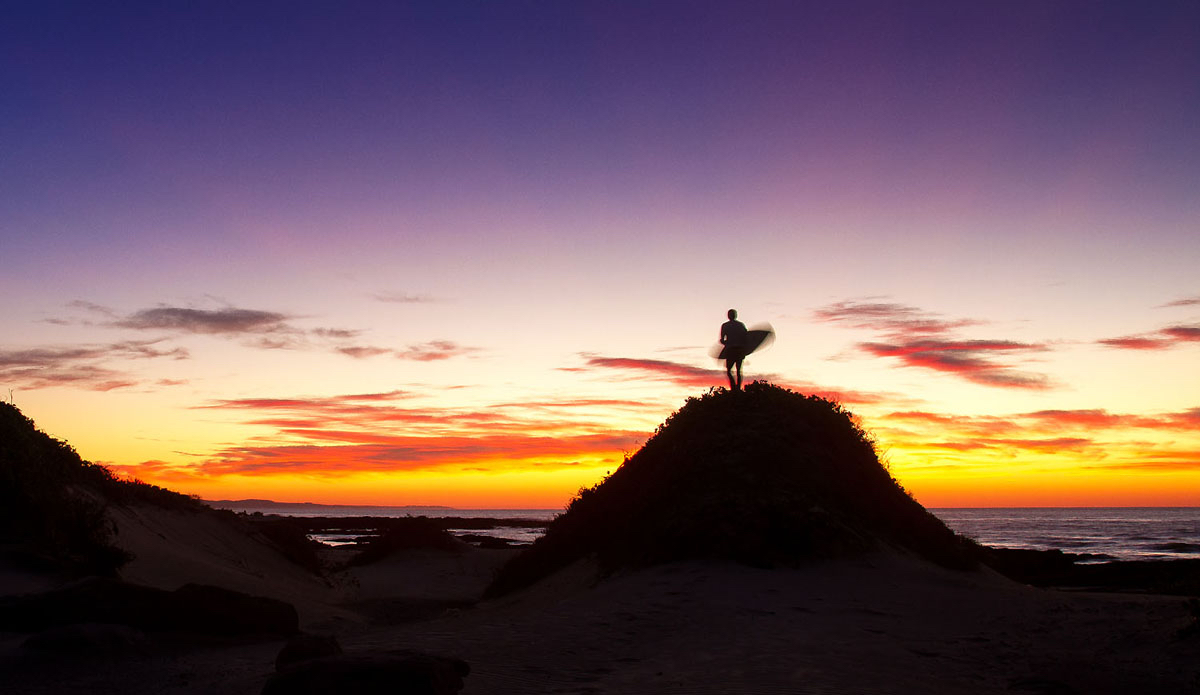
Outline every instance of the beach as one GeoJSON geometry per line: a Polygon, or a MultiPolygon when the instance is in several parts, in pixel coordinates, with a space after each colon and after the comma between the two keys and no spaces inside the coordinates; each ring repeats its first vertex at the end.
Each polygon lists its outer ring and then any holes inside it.
{"type": "MultiPolygon", "coordinates": [[[[273,550],[204,517],[143,509],[137,515],[144,532],[127,518],[119,538],[140,552],[122,574],[127,580],[170,589],[185,581],[210,583],[287,600],[297,607],[302,631],[334,635],[347,655],[403,649],[461,658],[471,665],[463,693],[1182,693],[1200,686],[1200,636],[1187,630],[1195,620],[1180,596],[1055,591],[1022,585],[985,568],[968,571],[948,570],[894,549],[784,569],[753,568],[725,562],[679,562],[599,576],[593,563],[579,562],[522,591],[493,600],[478,601],[496,569],[518,550],[487,550],[466,545],[450,551],[401,551],[375,563],[317,577],[288,563],[273,550]]],[[[274,661],[287,636],[219,640],[156,634],[126,648],[65,657],[21,647],[27,634],[0,634],[0,664],[8,693],[259,693],[274,671],[274,661]]],[[[9,581],[8,590],[29,588],[9,581]]]]}

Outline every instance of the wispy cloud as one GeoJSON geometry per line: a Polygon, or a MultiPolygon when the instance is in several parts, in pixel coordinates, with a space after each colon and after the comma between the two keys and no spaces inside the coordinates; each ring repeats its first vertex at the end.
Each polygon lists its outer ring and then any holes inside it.
{"type": "Polygon", "coordinates": [[[577,466],[580,454],[605,454],[612,463],[620,460],[621,452],[637,446],[645,438],[642,434],[609,433],[568,436],[535,436],[515,433],[468,437],[381,435],[371,442],[232,447],[222,451],[202,463],[197,469],[207,475],[274,475],[282,473],[295,473],[324,477],[334,477],[366,471],[466,470],[494,471],[524,468],[533,459],[543,466],[577,466]]]}
{"type": "Polygon", "coordinates": [[[72,304],[110,317],[102,324],[111,327],[179,335],[208,335],[237,340],[245,346],[265,350],[326,350],[358,359],[387,354],[406,359],[437,360],[471,353],[477,349],[442,340],[408,346],[404,351],[355,343],[363,334],[363,330],[325,327],[309,328],[295,324],[300,317],[280,312],[231,306],[209,309],[164,305],[140,310],[123,317],[104,307],[93,307],[81,301],[72,304]]]}
{"type": "Polygon", "coordinates": [[[689,387],[706,387],[720,385],[726,382],[724,373],[713,369],[706,369],[667,360],[608,357],[586,353],[580,353],[585,360],[585,367],[561,367],[561,371],[580,372],[603,370],[624,374],[620,377],[625,379],[648,378],[658,379],[689,387]]]}
{"type": "Polygon", "coordinates": [[[1045,389],[1050,387],[1050,381],[1045,375],[1017,369],[1013,361],[1021,356],[1049,350],[1048,344],[989,339],[966,339],[955,334],[955,330],[983,323],[972,319],[947,319],[911,306],[895,303],[872,301],[841,301],[813,311],[815,320],[878,332],[879,340],[859,342],[858,349],[873,356],[898,359],[905,366],[927,369],[956,376],[977,384],[998,387],[1026,389],[1045,389]]]}
{"type": "Polygon", "coordinates": [[[341,346],[334,348],[336,352],[358,359],[363,359],[376,356],[394,353],[392,349],[368,346],[341,346]]]}
{"type": "Polygon", "coordinates": [[[1181,344],[1200,342],[1200,324],[1178,324],[1168,326],[1151,333],[1104,339],[1097,341],[1101,345],[1112,348],[1135,350],[1160,350],[1172,348],[1181,344]]]}
{"type": "Polygon", "coordinates": [[[1120,431],[1136,429],[1167,431],[1188,431],[1200,433],[1200,408],[1154,414],[1113,413],[1105,409],[1044,410],[1001,416],[972,416],[920,411],[896,411],[881,417],[888,424],[905,423],[935,426],[942,432],[954,432],[968,436],[993,437],[1013,437],[1028,436],[1032,433],[1044,435],[1075,431],[1093,433],[1120,431]]]}
{"type": "Polygon", "coordinates": [[[139,330],[163,330],[187,333],[210,334],[222,334],[271,333],[289,329],[287,315],[276,312],[236,308],[232,307],[212,310],[165,306],[142,310],[113,322],[114,326],[139,330]]]}
{"type": "Polygon", "coordinates": [[[426,343],[409,345],[404,349],[395,351],[395,356],[400,359],[422,361],[432,361],[443,360],[471,354],[479,351],[479,348],[462,346],[452,341],[444,340],[435,340],[426,343]]]}
{"type": "Polygon", "coordinates": [[[1193,297],[1189,297],[1183,298],[1169,302],[1160,306],[1160,308],[1190,307],[1195,306],[1200,306],[1200,296],[1193,297]]]}
{"type": "Polygon", "coordinates": [[[1051,409],[1003,415],[963,415],[919,410],[897,411],[872,419],[871,429],[885,446],[914,470],[957,470],[992,466],[1027,467],[1046,471],[1080,469],[1200,470],[1200,457],[1195,453],[1200,443],[1200,407],[1155,413],[1123,413],[1100,409],[1051,409]]]}
{"type": "Polygon", "coordinates": [[[0,381],[31,389],[65,386],[104,391],[133,386],[140,382],[126,371],[111,368],[107,363],[112,360],[134,360],[160,358],[186,359],[189,353],[183,348],[163,349],[155,346],[161,341],[126,341],[104,345],[59,346],[0,351],[0,381]]]}
{"type": "Polygon", "coordinates": [[[405,391],[304,398],[262,398],[219,400],[203,405],[203,409],[241,411],[249,416],[245,423],[273,428],[273,434],[208,455],[192,469],[199,475],[262,475],[287,472],[319,476],[338,476],[366,470],[503,470],[535,462],[544,467],[575,466],[583,458],[617,461],[646,438],[646,433],[616,429],[584,412],[582,406],[600,404],[599,400],[510,402],[477,409],[431,408],[413,404],[419,397],[405,391]],[[558,405],[548,417],[546,406],[558,405]]]}
{"type": "Polygon", "coordinates": [[[427,294],[389,291],[376,293],[371,296],[378,301],[389,303],[411,304],[432,303],[443,301],[427,294]]]}
{"type": "Polygon", "coordinates": [[[358,359],[363,359],[385,355],[389,355],[398,359],[420,361],[436,361],[471,355],[480,352],[481,348],[460,345],[456,342],[445,340],[435,340],[424,343],[411,344],[401,349],[397,349],[366,345],[342,345],[334,348],[336,352],[358,359]]]}

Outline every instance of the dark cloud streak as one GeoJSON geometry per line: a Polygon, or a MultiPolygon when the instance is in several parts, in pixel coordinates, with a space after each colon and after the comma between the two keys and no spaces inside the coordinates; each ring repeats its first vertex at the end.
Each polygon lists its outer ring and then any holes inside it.
{"type": "Polygon", "coordinates": [[[1048,344],[1040,343],[1027,343],[1008,340],[973,340],[956,337],[954,331],[963,327],[981,325],[979,321],[968,319],[948,320],[911,306],[896,303],[841,301],[813,311],[815,320],[830,323],[840,323],[854,328],[872,330],[880,334],[880,340],[859,342],[859,349],[873,356],[898,359],[904,366],[927,369],[959,377],[973,383],[994,387],[1043,390],[1052,385],[1045,375],[1017,370],[1011,363],[1012,357],[1049,350],[1048,344]]]}
{"type": "Polygon", "coordinates": [[[141,310],[112,324],[118,327],[140,330],[165,330],[201,334],[220,334],[271,333],[289,329],[286,323],[288,316],[277,312],[232,308],[209,310],[164,306],[141,310]]]}

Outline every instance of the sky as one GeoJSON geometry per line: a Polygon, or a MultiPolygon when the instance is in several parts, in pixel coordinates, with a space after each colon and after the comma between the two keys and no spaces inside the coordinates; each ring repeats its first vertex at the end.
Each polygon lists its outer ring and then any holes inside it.
{"type": "Polygon", "coordinates": [[[4,3],[0,21],[0,392],[44,430],[117,473],[206,498],[499,508],[557,508],[622,464],[685,399],[725,383],[723,367],[708,355],[728,308],[777,331],[775,345],[746,359],[746,377],[837,400],[858,417],[898,481],[927,507],[1200,505],[1200,3],[1191,2],[443,2],[4,3]]]}

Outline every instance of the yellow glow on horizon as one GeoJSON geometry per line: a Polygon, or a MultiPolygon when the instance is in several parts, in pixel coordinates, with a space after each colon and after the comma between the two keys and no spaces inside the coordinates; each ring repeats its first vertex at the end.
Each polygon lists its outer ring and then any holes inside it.
{"type": "Polygon", "coordinates": [[[611,468],[579,466],[547,470],[515,470],[496,473],[461,474],[420,472],[401,475],[380,473],[355,473],[332,480],[303,476],[230,476],[186,482],[145,480],[206,499],[268,499],[280,502],[313,502],[327,504],[397,506],[437,505],[464,508],[527,508],[548,509],[561,508],[581,487],[589,487],[602,479],[611,468]]]}

